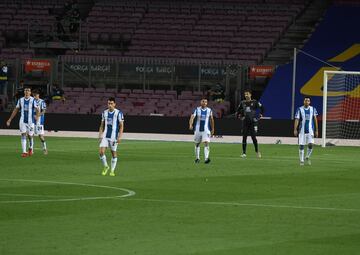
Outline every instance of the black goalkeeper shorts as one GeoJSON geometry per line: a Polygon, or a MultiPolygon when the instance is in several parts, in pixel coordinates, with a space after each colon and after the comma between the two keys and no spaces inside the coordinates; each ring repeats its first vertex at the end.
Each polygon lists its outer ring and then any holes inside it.
{"type": "Polygon", "coordinates": [[[243,136],[256,136],[258,131],[258,122],[250,121],[244,121],[243,126],[243,136]]]}

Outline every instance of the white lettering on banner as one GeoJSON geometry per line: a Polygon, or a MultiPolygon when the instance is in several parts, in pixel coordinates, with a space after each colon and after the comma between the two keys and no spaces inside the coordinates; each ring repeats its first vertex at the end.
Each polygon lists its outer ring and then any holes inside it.
{"type": "Polygon", "coordinates": [[[273,68],[254,68],[256,67],[252,68],[252,71],[255,72],[266,73],[274,71],[273,70],[273,68]]]}
{"type": "Polygon", "coordinates": [[[274,71],[274,67],[272,66],[251,66],[249,72],[250,70],[249,75],[252,78],[259,76],[271,77],[274,71]]]}
{"type": "Polygon", "coordinates": [[[153,67],[149,67],[137,66],[136,68],[136,72],[142,73],[146,72],[147,73],[153,73],[154,69],[153,71],[153,67]]]}
{"type": "Polygon", "coordinates": [[[169,74],[173,72],[173,70],[171,66],[151,66],[147,67],[141,66],[137,66],[135,70],[139,73],[145,73],[143,72],[150,73],[167,73],[169,74]]]}
{"type": "Polygon", "coordinates": [[[156,72],[159,73],[168,73],[168,74],[172,73],[172,69],[173,68],[169,67],[163,66],[165,67],[156,67],[156,72]]]}
{"type": "Polygon", "coordinates": [[[26,63],[27,65],[38,66],[50,66],[50,62],[45,62],[31,61],[27,61],[26,63]]]}
{"type": "MultiPolygon", "coordinates": [[[[92,73],[93,72],[100,72],[104,73],[107,72],[111,72],[111,66],[109,65],[91,65],[90,69],[92,73]]],[[[84,64],[85,65],[77,64],[72,64],[71,66],[70,64],[70,69],[74,71],[85,72],[87,72],[89,70],[89,66],[84,64]]]]}
{"type": "MultiPolygon", "coordinates": [[[[226,69],[222,68],[201,68],[201,74],[204,75],[210,75],[215,76],[220,74],[221,75],[225,75],[227,74],[226,69]]],[[[237,70],[235,69],[229,69],[229,74],[231,75],[235,75],[237,74],[237,70]]]]}
{"type": "Polygon", "coordinates": [[[110,72],[111,70],[111,69],[110,65],[91,65],[91,71],[94,72],[110,72]]]}
{"type": "Polygon", "coordinates": [[[217,68],[201,68],[201,74],[204,75],[214,75],[214,76],[219,74],[219,69],[217,68]]]}

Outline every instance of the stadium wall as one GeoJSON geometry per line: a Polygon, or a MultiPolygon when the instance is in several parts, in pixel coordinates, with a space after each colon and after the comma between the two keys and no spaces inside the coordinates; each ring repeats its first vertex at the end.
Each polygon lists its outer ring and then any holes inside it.
{"type": "MultiPolygon", "coordinates": [[[[189,118],[181,117],[169,117],[147,116],[125,116],[125,132],[136,133],[153,133],[176,134],[189,134],[193,133],[188,129],[188,122],[189,118]]],[[[45,128],[46,130],[69,131],[98,131],[100,123],[100,115],[61,114],[49,114],[46,115],[46,123],[45,128]]],[[[291,120],[276,120],[262,119],[259,124],[259,136],[271,136],[292,137],[293,123],[291,120]]],[[[216,135],[241,135],[241,131],[242,121],[238,119],[215,119],[215,125],[216,135]]],[[[0,125],[1,130],[6,128],[6,121],[9,117],[10,113],[3,113],[0,113],[1,124],[0,125]]],[[[18,129],[19,113],[12,123],[10,129],[18,129]]]]}
{"type": "MultiPolygon", "coordinates": [[[[314,56],[346,71],[360,71],[360,35],[357,28],[360,7],[348,6],[332,6],[327,11],[322,21],[316,29],[302,50],[314,56]]],[[[265,105],[266,109],[266,116],[276,119],[291,119],[292,83],[293,64],[289,63],[278,67],[260,99],[261,103],[265,105]]],[[[311,96],[311,104],[317,108],[319,114],[322,115],[322,104],[323,68],[329,68],[328,65],[313,59],[303,54],[297,54],[297,61],[295,100],[295,107],[300,107],[303,103],[303,95],[311,96]]],[[[335,70],[331,68],[327,70],[335,70]]]]}

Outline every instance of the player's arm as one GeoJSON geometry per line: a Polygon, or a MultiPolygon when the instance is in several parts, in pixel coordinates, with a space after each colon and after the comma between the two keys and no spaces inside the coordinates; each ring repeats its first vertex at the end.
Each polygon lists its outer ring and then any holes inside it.
{"type": "Polygon", "coordinates": [[[242,118],[243,116],[243,106],[242,102],[241,102],[238,107],[235,114],[235,118],[242,118]]]}
{"type": "Polygon", "coordinates": [[[41,115],[41,111],[39,107],[35,107],[35,110],[36,114],[35,116],[36,124],[39,120],[41,115]]]}
{"type": "Polygon", "coordinates": [[[15,107],[11,115],[8,120],[7,119],[6,125],[9,127],[13,118],[15,117],[19,110],[19,108],[17,107],[15,107]]]}
{"type": "Polygon", "coordinates": [[[259,109],[260,111],[259,116],[261,119],[264,115],[265,110],[263,105],[258,101],[257,102],[257,106],[259,109]]]}
{"type": "Polygon", "coordinates": [[[298,129],[300,117],[300,112],[299,108],[298,108],[295,114],[294,127],[294,131],[293,129],[294,136],[296,136],[297,138],[298,134],[298,129]]]}
{"type": "Polygon", "coordinates": [[[118,116],[119,130],[118,136],[117,139],[117,143],[120,143],[122,138],[124,127],[124,117],[122,113],[120,112],[118,116]]]}
{"type": "Polygon", "coordinates": [[[315,130],[315,137],[318,137],[318,123],[316,115],[314,115],[315,130]]]}
{"type": "Polygon", "coordinates": [[[241,104],[239,104],[235,113],[235,118],[238,118],[240,113],[241,108],[241,104]]]}
{"type": "Polygon", "coordinates": [[[294,125],[294,132],[293,130],[294,136],[298,137],[296,136],[298,136],[298,131],[299,119],[297,118],[295,118],[294,125]]]}
{"type": "Polygon", "coordinates": [[[211,129],[211,134],[213,137],[215,130],[215,124],[212,112],[211,113],[210,117],[211,129]]]}
{"type": "Polygon", "coordinates": [[[46,103],[44,102],[42,102],[42,107],[41,108],[40,115],[44,115],[46,112],[46,103]]]}
{"type": "Polygon", "coordinates": [[[101,141],[104,130],[105,124],[105,120],[104,111],[101,116],[101,121],[99,129],[99,135],[98,137],[100,141],[101,141]]]}
{"type": "Polygon", "coordinates": [[[120,143],[122,138],[124,127],[124,121],[120,121],[119,124],[119,132],[117,140],[117,143],[120,143]]]}
{"type": "Polygon", "coordinates": [[[190,116],[189,123],[189,130],[193,130],[193,122],[195,118],[196,114],[196,109],[193,114],[190,116]]]}
{"type": "Polygon", "coordinates": [[[101,140],[102,139],[102,135],[104,130],[104,125],[105,121],[103,120],[102,119],[99,129],[99,134],[98,138],[101,140]]]}

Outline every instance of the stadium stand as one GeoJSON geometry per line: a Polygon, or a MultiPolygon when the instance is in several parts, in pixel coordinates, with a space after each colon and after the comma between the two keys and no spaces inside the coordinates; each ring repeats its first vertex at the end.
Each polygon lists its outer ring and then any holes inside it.
{"type": "MultiPolygon", "coordinates": [[[[68,50],[59,60],[89,61],[120,60],[124,63],[140,64],[143,59],[170,60],[178,64],[232,64],[249,65],[260,64],[271,49],[310,2],[309,0],[231,0],[221,1],[217,0],[177,1],[145,0],[125,1],[106,0],[94,2],[82,23],[81,38],[87,38],[80,51],[68,50]]],[[[163,114],[165,116],[187,116],[204,92],[162,90],[140,90],[132,89],[127,92],[104,88],[95,90],[71,87],[71,84],[64,84],[66,102],[56,101],[49,107],[49,111],[57,113],[64,112],[91,114],[99,112],[103,101],[111,94],[120,98],[125,113],[135,115],[163,114]],[[83,103],[90,100],[91,105],[85,107],[83,103]]],[[[27,43],[29,28],[42,34],[51,34],[56,28],[57,22],[54,10],[63,8],[65,2],[58,0],[33,0],[17,0],[0,3],[0,7],[4,10],[0,15],[0,58],[9,60],[35,58],[40,50],[29,49],[27,43]]],[[[230,101],[220,103],[209,102],[218,118],[230,113],[230,101]]]]}
{"type": "MultiPolygon", "coordinates": [[[[166,116],[178,116],[176,117],[188,116],[199,103],[199,101],[204,94],[200,92],[182,91],[178,97],[176,90],[161,90],[121,89],[118,93],[116,89],[90,88],[72,88],[68,87],[64,89],[66,97],[66,101],[53,101],[48,108],[48,113],[62,113],[85,114],[100,114],[104,109],[104,103],[110,97],[114,97],[120,102],[119,104],[125,115],[149,115],[154,114],[166,116]]],[[[213,110],[215,117],[220,118],[230,110],[230,102],[226,101],[219,103],[210,100],[209,105],[213,110]]]]}
{"type": "MultiPolygon", "coordinates": [[[[307,1],[282,1],[278,0],[270,1],[245,1],[198,1],[194,2],[178,1],[174,2],[162,1],[134,1],[130,2],[120,1],[98,1],[89,13],[86,26],[89,42],[88,48],[93,50],[87,50],[79,53],[83,55],[107,55],[139,57],[186,58],[221,60],[227,59],[241,61],[246,64],[253,64],[260,63],[266,54],[284,32],[289,25],[304,8],[307,1]],[[129,46],[118,51],[109,46],[106,53],[102,50],[96,50],[101,45],[118,45],[125,41],[129,46]]],[[[66,54],[79,54],[69,50],[66,54]]]]}

